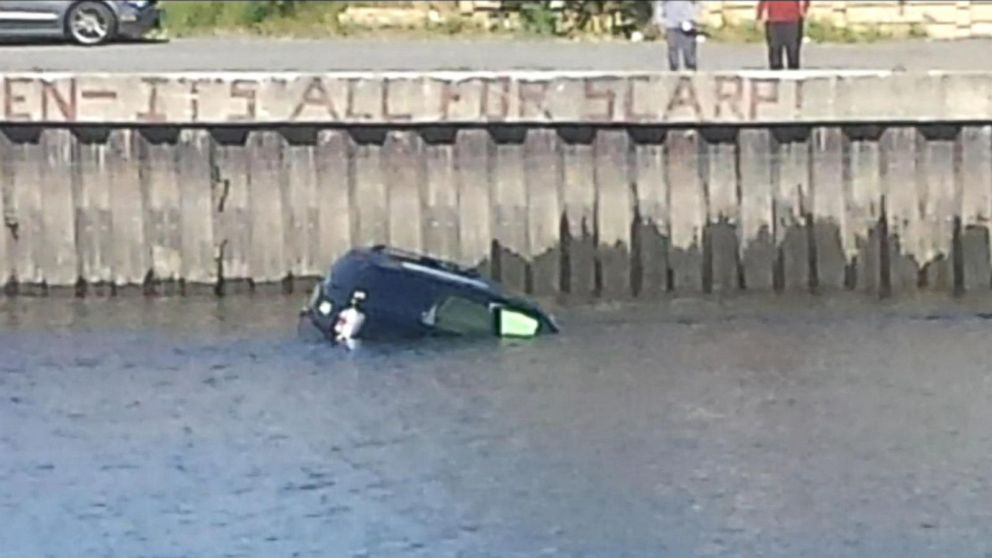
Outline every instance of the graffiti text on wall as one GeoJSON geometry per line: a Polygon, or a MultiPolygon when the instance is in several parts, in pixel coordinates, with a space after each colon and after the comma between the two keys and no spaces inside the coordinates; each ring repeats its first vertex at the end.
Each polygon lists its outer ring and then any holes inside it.
{"type": "Polygon", "coordinates": [[[803,116],[803,82],[798,80],[758,79],[733,76],[684,76],[653,74],[626,76],[563,77],[530,75],[524,76],[451,77],[426,75],[407,77],[361,77],[326,75],[281,77],[277,74],[271,77],[189,76],[51,77],[24,75],[0,77],[0,121],[22,123],[248,124],[253,123],[565,123],[570,122],[615,123],[747,122],[803,116]]]}

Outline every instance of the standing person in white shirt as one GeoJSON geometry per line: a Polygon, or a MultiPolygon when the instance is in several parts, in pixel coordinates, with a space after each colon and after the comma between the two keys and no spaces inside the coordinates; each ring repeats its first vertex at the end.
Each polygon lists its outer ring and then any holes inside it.
{"type": "Polygon", "coordinates": [[[655,4],[655,20],[664,30],[666,36],[669,67],[670,71],[679,71],[682,61],[688,70],[695,71],[697,67],[697,26],[698,4],[697,0],[657,0],[655,4]]]}

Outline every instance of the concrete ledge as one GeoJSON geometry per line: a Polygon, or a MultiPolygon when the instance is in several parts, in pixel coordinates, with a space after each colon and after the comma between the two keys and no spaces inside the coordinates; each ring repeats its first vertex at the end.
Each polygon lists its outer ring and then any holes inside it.
{"type": "Polygon", "coordinates": [[[76,74],[66,73],[10,73],[0,75],[0,122],[39,124],[195,125],[335,124],[486,124],[495,123],[568,124],[713,124],[736,125],[787,123],[964,122],[988,120],[992,112],[992,72],[936,72],[916,73],[881,71],[843,72],[817,71],[781,73],[758,72],[679,74],[655,72],[525,72],[259,73],[76,74]]]}

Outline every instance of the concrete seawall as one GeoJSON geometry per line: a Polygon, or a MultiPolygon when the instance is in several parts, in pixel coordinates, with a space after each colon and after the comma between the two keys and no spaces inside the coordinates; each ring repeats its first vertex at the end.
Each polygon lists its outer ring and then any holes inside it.
{"type": "Polygon", "coordinates": [[[247,285],[293,285],[293,279],[320,275],[332,259],[352,245],[384,242],[480,265],[514,288],[537,294],[615,298],[701,292],[860,290],[884,295],[926,289],[949,292],[988,290],[992,285],[988,225],[992,207],[992,74],[841,73],[743,74],[449,73],[428,74],[254,74],[110,75],[12,74],[0,76],[0,212],[0,277],[10,295],[64,286],[88,294],[131,285],[174,292],[200,285],[222,291],[247,285]]]}

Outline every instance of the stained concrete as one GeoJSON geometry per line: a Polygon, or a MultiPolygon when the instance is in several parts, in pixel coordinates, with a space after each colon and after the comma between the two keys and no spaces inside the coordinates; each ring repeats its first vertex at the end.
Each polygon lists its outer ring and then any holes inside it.
{"type": "Polygon", "coordinates": [[[714,131],[580,127],[560,128],[376,129],[283,130],[130,128],[9,130],[3,136],[5,223],[2,268],[21,287],[114,286],[151,284],[262,285],[322,274],[332,259],[354,245],[387,242],[454,258],[471,265],[486,261],[497,278],[524,292],[614,299],[709,292],[858,290],[884,294],[988,290],[992,281],[987,224],[991,195],[984,175],[992,150],[987,128],[832,127],[714,131]]]}
{"type": "Polygon", "coordinates": [[[8,106],[0,132],[2,236],[0,240],[0,274],[9,293],[61,288],[98,296],[140,286],[151,292],[181,292],[203,285],[219,293],[268,288],[323,274],[331,261],[352,246],[387,243],[477,265],[515,290],[545,296],[615,299],[703,293],[861,291],[880,295],[911,294],[921,290],[958,294],[992,288],[992,248],[987,227],[992,214],[992,131],[976,117],[988,113],[981,101],[958,107],[989,76],[900,73],[663,74],[510,73],[216,76],[217,92],[197,81],[197,97],[170,82],[120,75],[2,76],[8,106]],[[112,108],[101,109],[91,90],[98,85],[127,91],[112,108]],[[206,126],[209,112],[239,110],[255,119],[206,126]],[[287,123],[279,113],[295,102],[302,120],[287,123]],[[892,91],[912,84],[917,94],[912,107],[909,94],[892,91]],[[45,126],[30,124],[36,109],[45,126]],[[872,93],[862,104],[858,92],[872,93]]]}
{"type": "Polygon", "coordinates": [[[474,125],[486,123],[510,125],[609,125],[741,125],[904,122],[925,123],[965,123],[984,120],[992,109],[992,101],[983,92],[992,86],[992,72],[909,72],[885,70],[803,71],[777,72],[761,70],[680,74],[656,71],[559,71],[347,72],[303,73],[179,72],[168,73],[78,74],[42,72],[0,73],[0,121],[7,124],[189,126],[345,125],[349,126],[474,125]]]}
{"type": "Polygon", "coordinates": [[[807,224],[812,226],[810,248],[812,253],[811,265],[815,266],[812,287],[818,291],[833,291],[843,289],[849,262],[844,251],[844,241],[841,235],[846,218],[844,181],[837,178],[844,176],[844,134],[841,128],[820,128],[815,130],[811,138],[811,202],[812,206],[807,216],[810,220],[807,224]]]}
{"type": "Polygon", "coordinates": [[[631,180],[634,191],[634,217],[631,223],[631,248],[632,258],[631,279],[632,295],[649,298],[659,296],[668,289],[668,239],[667,228],[669,221],[664,138],[664,130],[639,129],[632,131],[634,161],[631,180]]]}
{"type": "Polygon", "coordinates": [[[595,215],[596,189],[594,177],[594,149],[595,129],[591,127],[563,128],[560,132],[562,140],[563,188],[564,208],[562,220],[563,268],[563,292],[580,297],[592,295],[595,290],[595,215]]]}

